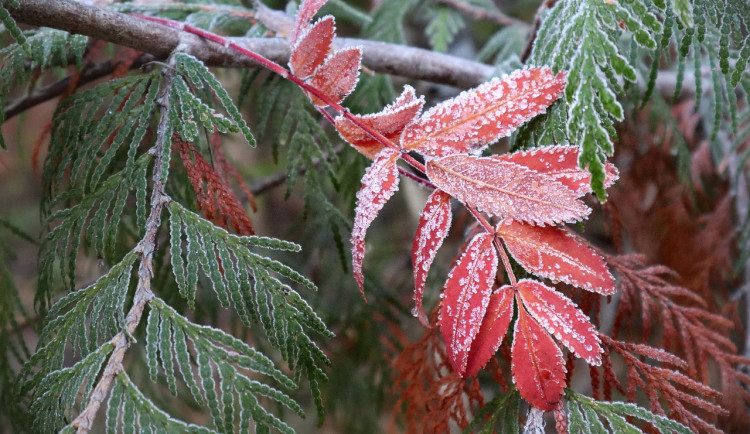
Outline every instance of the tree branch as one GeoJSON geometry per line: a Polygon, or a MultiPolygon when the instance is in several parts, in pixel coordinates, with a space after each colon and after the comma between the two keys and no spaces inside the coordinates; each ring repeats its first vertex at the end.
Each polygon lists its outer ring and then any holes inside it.
{"type": "MultiPolygon", "coordinates": [[[[89,6],[70,0],[24,0],[20,8],[9,8],[12,16],[18,21],[30,25],[51,27],[100,39],[152,54],[158,59],[166,59],[183,38],[188,52],[210,66],[237,68],[256,67],[253,61],[228,49],[179,30],[163,27],[135,17],[110,10],[89,6]]],[[[490,65],[418,48],[351,38],[336,38],[337,48],[360,45],[363,49],[363,64],[373,71],[433,82],[453,85],[460,88],[471,88],[483,82],[495,71],[490,65]]],[[[277,63],[286,64],[290,53],[287,41],[282,38],[227,38],[277,63]]]]}
{"type": "Polygon", "coordinates": [[[133,304],[125,319],[126,331],[121,331],[110,341],[114,348],[100,379],[90,396],[87,405],[71,424],[80,433],[86,433],[90,431],[98,410],[109,394],[116,375],[124,369],[122,363],[125,354],[130,345],[130,339],[140,322],[146,305],[154,296],[151,284],[153,276],[153,256],[156,246],[158,230],[161,222],[161,214],[169,199],[165,192],[164,176],[162,169],[164,147],[168,147],[171,140],[168,129],[169,121],[169,92],[174,75],[174,68],[164,68],[162,86],[157,102],[160,107],[160,115],[156,143],[152,151],[155,158],[153,177],[153,188],[151,200],[151,210],[147,220],[145,235],[136,247],[141,256],[138,272],[138,281],[133,300],[133,304]]]}
{"type": "MultiPolygon", "coordinates": [[[[6,105],[5,109],[5,121],[37,105],[59,96],[63,94],[67,88],[72,78],[69,76],[42,88],[25,97],[20,98],[6,105]]],[[[77,83],[77,88],[86,84],[111,74],[119,64],[110,61],[106,61],[101,63],[85,66],[77,83]]],[[[144,54],[134,61],[130,69],[139,67],[155,59],[151,54],[144,54]]]]}
{"type": "Polygon", "coordinates": [[[484,9],[462,1],[456,0],[434,0],[438,3],[444,4],[454,8],[459,11],[471,16],[476,19],[486,19],[503,26],[515,25],[528,26],[528,23],[509,16],[498,10],[494,11],[484,9]]]}

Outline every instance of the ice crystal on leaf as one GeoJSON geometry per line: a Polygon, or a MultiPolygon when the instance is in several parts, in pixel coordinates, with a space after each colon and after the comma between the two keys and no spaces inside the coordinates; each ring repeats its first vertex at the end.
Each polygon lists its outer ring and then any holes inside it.
{"type": "Polygon", "coordinates": [[[297,76],[301,78],[305,78],[310,76],[314,73],[318,66],[322,64],[328,55],[331,48],[335,32],[335,25],[333,16],[326,16],[321,19],[312,26],[301,38],[293,48],[289,63],[291,71],[297,76]]]}
{"type": "Polygon", "coordinates": [[[295,47],[305,33],[310,27],[310,22],[319,9],[328,1],[326,0],[303,0],[298,9],[289,37],[290,45],[295,47]]]}
{"type": "Polygon", "coordinates": [[[565,85],[564,73],[555,75],[547,68],[534,68],[517,71],[504,79],[495,79],[438,105],[427,112],[416,122],[407,128],[401,139],[403,149],[416,151],[427,157],[434,158],[480,151],[489,144],[509,134],[524,122],[545,111],[550,104],[559,97],[565,85]]]}
{"type": "Polygon", "coordinates": [[[362,179],[362,187],[357,194],[357,201],[354,224],[351,237],[352,247],[352,268],[360,291],[364,298],[364,277],[362,273],[362,264],[365,252],[365,232],[385,204],[398,188],[399,181],[397,163],[399,153],[391,149],[384,149],[375,159],[373,163],[367,170],[362,179]]]}
{"type": "Polygon", "coordinates": [[[587,316],[577,308],[573,302],[552,288],[530,279],[522,279],[517,286],[517,293],[525,308],[544,328],[578,356],[585,359],[591,365],[600,365],[602,351],[597,332],[587,316]]]}
{"type": "Polygon", "coordinates": [[[514,292],[508,285],[496,291],[491,295],[485,318],[472,344],[467,363],[466,376],[474,376],[490,359],[495,354],[507,332],[514,313],[514,292]]]}
{"type": "Polygon", "coordinates": [[[493,246],[494,233],[482,233],[475,236],[470,242],[450,273],[443,290],[443,298],[440,308],[439,324],[447,349],[449,359],[455,371],[461,376],[465,375],[470,349],[484,318],[489,301],[498,263],[497,253],[493,246]]]}
{"type": "MultiPolygon", "coordinates": [[[[424,104],[424,97],[417,98],[414,89],[407,85],[401,95],[391,104],[387,106],[380,112],[366,115],[352,115],[360,122],[393,142],[397,143],[404,129],[410,123],[419,115],[424,104]]],[[[372,159],[386,146],[344,116],[338,116],[335,120],[337,129],[341,137],[361,153],[371,159],[372,159]]]]}
{"type": "Polygon", "coordinates": [[[450,195],[436,189],[430,196],[421,214],[416,234],[413,241],[412,254],[412,261],[414,269],[414,278],[415,290],[414,294],[415,306],[412,312],[424,326],[430,326],[423,308],[422,299],[428,272],[436,254],[448,233],[451,225],[452,215],[450,205],[450,195]]]}
{"type": "Polygon", "coordinates": [[[512,360],[511,369],[514,381],[522,398],[535,407],[547,411],[552,410],[563,395],[564,391],[566,371],[561,350],[549,335],[536,320],[523,307],[519,307],[517,320],[514,331],[514,338],[511,350],[512,360]]]}
{"type": "MultiPolygon", "coordinates": [[[[580,148],[575,146],[553,146],[500,155],[499,159],[521,165],[533,170],[544,174],[554,180],[561,183],[573,191],[578,197],[592,192],[591,185],[591,172],[580,168],[580,148]]],[[[605,163],[605,175],[604,188],[610,187],[619,177],[617,169],[612,163],[605,163]]]]}
{"type": "MultiPolygon", "coordinates": [[[[360,47],[354,47],[334,52],[321,66],[316,69],[315,74],[311,80],[311,84],[318,89],[328,98],[335,103],[339,103],[354,90],[358,79],[362,52],[360,47]]],[[[328,105],[317,97],[311,97],[315,105],[322,106],[328,105]]]]}
{"type": "Polygon", "coordinates": [[[499,157],[478,157],[466,155],[455,155],[429,161],[426,166],[426,172],[431,181],[439,188],[466,204],[498,217],[509,217],[519,221],[540,225],[547,225],[581,220],[590,214],[591,209],[578,199],[573,191],[561,183],[553,180],[545,175],[517,164],[505,161],[499,157]]]}
{"type": "Polygon", "coordinates": [[[537,275],[583,288],[589,291],[597,292],[606,295],[613,295],[616,291],[615,282],[603,258],[585,244],[566,229],[557,227],[539,227],[526,224],[510,219],[505,219],[497,225],[497,233],[504,241],[506,247],[515,260],[528,271],[537,275]]]}

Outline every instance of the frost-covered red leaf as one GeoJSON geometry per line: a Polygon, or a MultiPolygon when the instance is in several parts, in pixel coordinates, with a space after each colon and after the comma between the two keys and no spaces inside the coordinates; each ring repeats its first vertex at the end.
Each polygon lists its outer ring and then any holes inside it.
{"type": "Polygon", "coordinates": [[[455,155],[427,161],[426,172],[431,181],[438,187],[469,206],[475,206],[484,211],[498,217],[508,217],[521,221],[541,225],[546,225],[577,221],[586,217],[590,212],[590,208],[577,198],[573,191],[562,184],[526,167],[503,160],[498,157],[478,157],[467,155],[455,155]]]}
{"type": "Polygon", "coordinates": [[[529,279],[521,279],[517,285],[517,292],[527,311],[550,333],[558,340],[578,356],[584,359],[591,365],[600,365],[602,350],[597,331],[586,315],[576,307],[572,301],[555,290],[539,282],[529,279]]]}
{"type": "MultiPolygon", "coordinates": [[[[365,115],[354,115],[359,121],[368,126],[393,142],[398,143],[399,138],[405,127],[415,119],[421,111],[424,101],[423,97],[416,98],[414,89],[407,85],[402,93],[392,104],[387,106],[381,112],[365,115]]],[[[342,138],[352,145],[361,153],[371,159],[385,146],[353,122],[342,116],[338,116],[335,121],[337,129],[342,138]]]]}
{"type": "Polygon", "coordinates": [[[494,79],[475,88],[464,92],[454,98],[439,104],[427,112],[416,122],[407,128],[401,140],[402,148],[416,151],[433,158],[479,151],[492,142],[507,135],[524,122],[545,111],[548,106],[561,95],[565,85],[564,73],[555,75],[547,68],[531,68],[517,71],[504,79],[494,79]]]}
{"type": "Polygon", "coordinates": [[[438,250],[442,244],[450,229],[452,217],[449,195],[439,190],[435,190],[429,197],[420,217],[412,248],[412,262],[414,270],[414,280],[415,290],[414,294],[415,306],[412,312],[420,321],[424,325],[429,327],[429,322],[425,314],[422,302],[425,284],[430,267],[438,250]]]}
{"type": "Polygon", "coordinates": [[[498,224],[496,228],[498,234],[503,240],[509,252],[518,263],[531,273],[605,295],[610,295],[616,292],[615,281],[602,257],[582,242],[566,229],[557,227],[538,227],[516,221],[512,219],[505,219],[498,224]]]}
{"type": "Polygon", "coordinates": [[[293,74],[301,78],[305,78],[311,76],[320,65],[324,62],[330,51],[335,33],[335,28],[334,19],[331,15],[322,18],[318,21],[301,36],[299,41],[293,48],[289,63],[289,67],[293,74]]]}
{"type": "MultiPolygon", "coordinates": [[[[329,57],[321,66],[317,68],[314,75],[311,80],[311,85],[321,91],[324,95],[335,103],[339,103],[354,90],[358,79],[360,65],[362,53],[360,46],[339,50],[329,57]]],[[[319,106],[325,106],[326,104],[318,98],[312,96],[313,103],[319,106]]]]}
{"type": "Polygon", "coordinates": [[[498,263],[497,253],[493,246],[494,234],[485,232],[477,235],[471,240],[451,271],[443,290],[438,322],[445,342],[449,360],[457,374],[463,377],[465,375],[469,351],[482,323],[489,301],[498,263]]]}
{"type": "Polygon", "coordinates": [[[566,370],[561,350],[551,337],[533,317],[527,313],[524,307],[519,305],[518,316],[514,331],[514,338],[511,350],[511,369],[514,381],[522,398],[535,407],[545,411],[552,411],[556,404],[561,398],[564,392],[566,370]]]}
{"type": "Polygon", "coordinates": [[[364,298],[364,277],[362,273],[362,265],[365,253],[365,232],[384,205],[392,196],[397,189],[399,181],[397,163],[399,156],[397,151],[385,148],[376,158],[372,165],[367,169],[362,179],[362,186],[357,195],[354,224],[351,237],[352,249],[352,261],[353,275],[364,298]]]}
{"type": "Polygon", "coordinates": [[[290,46],[294,47],[299,41],[304,33],[309,27],[309,23],[317,12],[328,0],[303,0],[300,5],[297,11],[292,29],[291,29],[289,37],[290,46]]]}
{"type": "Polygon", "coordinates": [[[466,376],[473,376],[484,366],[496,352],[507,332],[514,313],[514,292],[512,286],[506,285],[491,295],[488,307],[485,316],[478,333],[472,344],[469,354],[466,371],[466,376]]]}
{"type": "MultiPolygon", "coordinates": [[[[546,175],[552,179],[561,183],[573,191],[578,197],[592,192],[590,184],[591,176],[590,171],[580,168],[578,161],[581,150],[575,146],[552,146],[506,154],[499,156],[500,160],[519,164],[546,175]]],[[[617,169],[612,163],[605,163],[605,169],[606,175],[604,183],[605,188],[610,187],[619,177],[617,169]]]]}

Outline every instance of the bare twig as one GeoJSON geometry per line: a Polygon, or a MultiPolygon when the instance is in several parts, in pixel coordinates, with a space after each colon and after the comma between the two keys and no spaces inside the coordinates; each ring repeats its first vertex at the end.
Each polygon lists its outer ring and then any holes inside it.
{"type": "MultiPolygon", "coordinates": [[[[149,53],[160,59],[166,59],[180,41],[184,40],[189,53],[210,66],[237,68],[256,67],[254,61],[229,49],[175,29],[165,28],[135,17],[106,9],[89,6],[70,0],[24,0],[21,8],[9,8],[13,17],[20,22],[31,25],[51,27],[100,39],[149,53]]],[[[495,71],[492,66],[477,62],[413,47],[349,38],[337,38],[338,49],[349,46],[361,46],[363,50],[363,64],[373,71],[451,85],[461,88],[473,87],[485,81],[495,71]]],[[[288,60],[290,52],[286,38],[227,38],[277,63],[285,64],[288,60]]]]}
{"type": "Polygon", "coordinates": [[[484,19],[492,21],[503,26],[515,25],[528,26],[528,23],[509,16],[498,10],[494,11],[486,10],[465,2],[457,0],[434,0],[438,3],[441,3],[452,7],[476,19],[484,19]]]}
{"type": "Polygon", "coordinates": [[[142,318],[146,304],[154,297],[151,285],[153,274],[153,259],[162,212],[169,199],[165,193],[164,176],[162,170],[163,148],[168,145],[171,138],[168,131],[169,91],[174,74],[173,68],[164,68],[161,92],[156,102],[160,107],[160,119],[158,127],[156,144],[153,149],[154,158],[153,185],[150,214],[146,222],[146,231],[144,236],[136,247],[141,256],[138,272],[138,281],[132,305],[125,319],[126,331],[119,332],[110,342],[114,348],[104,370],[85,407],[72,424],[78,433],[86,433],[90,431],[98,410],[110,392],[115,376],[124,369],[122,363],[125,354],[130,345],[129,337],[134,333],[142,318]]]}
{"type": "MultiPolygon", "coordinates": [[[[25,97],[20,98],[6,105],[5,109],[5,121],[37,105],[59,96],[63,94],[67,88],[72,78],[70,76],[44,87],[25,97]]],[[[84,68],[76,86],[80,87],[112,73],[119,64],[109,61],[91,65],[84,68]]],[[[144,54],[134,61],[131,68],[138,68],[155,59],[151,54],[144,54]]]]}

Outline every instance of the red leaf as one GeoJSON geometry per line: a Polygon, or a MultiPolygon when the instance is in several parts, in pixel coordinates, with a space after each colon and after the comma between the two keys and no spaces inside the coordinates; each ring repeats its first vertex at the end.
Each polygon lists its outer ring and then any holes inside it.
{"type": "MultiPolygon", "coordinates": [[[[506,161],[522,165],[538,172],[542,173],[564,185],[576,193],[577,197],[591,192],[590,180],[591,176],[589,170],[581,169],[578,163],[580,149],[575,146],[552,146],[508,154],[504,154],[499,157],[502,161],[506,161]]],[[[605,189],[611,186],[619,177],[617,168],[612,163],[605,163],[606,176],[604,184],[605,189]]]]}
{"type": "Polygon", "coordinates": [[[463,377],[466,371],[469,351],[482,323],[489,301],[498,263],[497,253],[493,245],[494,233],[480,233],[472,239],[450,272],[442,293],[443,299],[440,308],[439,324],[447,350],[448,358],[457,374],[463,377]]]}
{"type": "Polygon", "coordinates": [[[585,314],[577,308],[572,301],[555,290],[539,282],[529,279],[521,279],[517,285],[517,291],[525,308],[549,333],[554,335],[558,340],[578,356],[584,359],[591,365],[600,365],[602,350],[600,341],[596,329],[585,314]]]}
{"type": "Polygon", "coordinates": [[[463,93],[452,99],[439,104],[427,112],[416,122],[407,128],[401,140],[403,148],[419,152],[428,157],[437,157],[479,151],[492,142],[507,135],[527,120],[545,111],[548,106],[560,96],[565,85],[564,73],[555,75],[547,68],[532,68],[515,72],[503,80],[495,79],[463,93]]]}
{"type": "Polygon", "coordinates": [[[496,352],[506,334],[514,312],[514,292],[511,286],[506,285],[501,288],[491,295],[488,308],[478,333],[472,344],[469,354],[466,372],[466,376],[473,376],[485,365],[496,352]]]}
{"type": "Polygon", "coordinates": [[[490,157],[478,157],[466,155],[454,155],[427,162],[426,174],[437,187],[470,206],[475,206],[486,212],[499,217],[510,217],[517,220],[540,225],[545,225],[576,221],[586,217],[591,210],[584,203],[577,199],[574,193],[562,184],[542,174],[517,164],[505,161],[496,156],[490,157]]]}
{"type": "Polygon", "coordinates": [[[566,370],[561,350],[549,335],[531,315],[520,305],[514,332],[514,338],[511,350],[512,363],[511,369],[514,381],[522,398],[535,407],[545,411],[551,411],[562,396],[564,392],[566,370]]]}
{"type": "Polygon", "coordinates": [[[398,176],[397,161],[400,155],[397,151],[387,148],[378,155],[373,163],[366,171],[362,179],[362,187],[357,194],[357,200],[354,223],[351,237],[352,249],[352,260],[353,272],[360,291],[364,298],[364,277],[362,273],[362,267],[365,251],[365,232],[385,204],[398,188],[399,177],[398,176]]]}
{"type": "MultiPolygon", "coordinates": [[[[416,98],[413,87],[407,85],[402,93],[391,105],[387,106],[380,112],[366,115],[354,115],[359,121],[375,130],[393,142],[397,142],[405,127],[418,116],[424,103],[424,97],[416,98]]],[[[342,138],[351,144],[361,153],[371,159],[385,146],[375,139],[350,120],[339,115],[336,119],[336,127],[342,138]]]]}
{"type": "Polygon", "coordinates": [[[598,254],[581,242],[570,232],[566,229],[555,227],[539,227],[526,224],[510,219],[506,219],[497,225],[497,232],[503,239],[508,250],[515,260],[528,271],[537,275],[583,288],[587,290],[605,295],[613,295],[616,291],[615,282],[605,262],[598,254]]]}
{"type": "Polygon", "coordinates": [[[452,218],[449,195],[439,190],[435,190],[428,199],[420,218],[412,248],[412,260],[414,271],[415,290],[414,294],[415,306],[412,312],[424,326],[429,327],[429,322],[425,314],[422,301],[425,284],[429,269],[437,251],[442,244],[449,231],[452,218]]]}
{"type": "MultiPolygon", "coordinates": [[[[315,72],[314,76],[312,77],[311,84],[318,89],[327,97],[335,103],[340,103],[355,87],[358,80],[359,70],[362,53],[360,47],[354,47],[341,50],[336,52],[327,59],[315,72]]],[[[325,106],[328,104],[315,97],[311,97],[313,103],[319,106],[325,106]]]]}
{"type": "Polygon", "coordinates": [[[290,46],[295,47],[304,33],[309,27],[309,23],[317,12],[328,0],[303,0],[298,9],[289,37],[290,46]]]}
{"type": "Polygon", "coordinates": [[[317,21],[314,25],[301,36],[299,41],[293,48],[289,63],[290,69],[295,76],[302,78],[310,77],[318,67],[324,62],[330,51],[335,33],[334,17],[330,16],[326,16],[317,21]]]}

